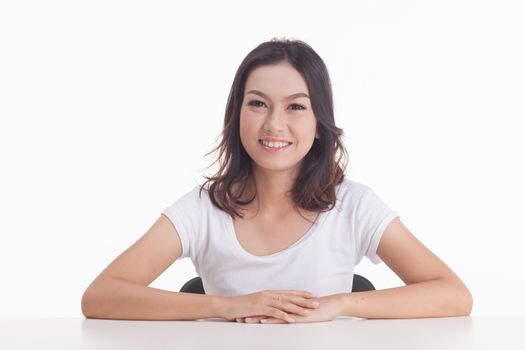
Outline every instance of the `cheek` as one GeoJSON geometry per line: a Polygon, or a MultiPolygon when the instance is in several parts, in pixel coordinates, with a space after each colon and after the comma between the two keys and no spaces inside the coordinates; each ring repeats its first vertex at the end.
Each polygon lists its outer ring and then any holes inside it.
{"type": "Polygon", "coordinates": [[[298,123],[294,123],[293,128],[297,134],[298,138],[304,140],[309,140],[315,138],[317,121],[316,121],[315,117],[313,117],[306,120],[301,120],[296,122],[298,123]]]}
{"type": "Polygon", "coordinates": [[[243,113],[242,113],[240,117],[239,125],[239,129],[241,140],[243,143],[252,138],[253,138],[254,131],[255,132],[257,132],[257,127],[255,118],[252,118],[249,114],[243,113]]]}

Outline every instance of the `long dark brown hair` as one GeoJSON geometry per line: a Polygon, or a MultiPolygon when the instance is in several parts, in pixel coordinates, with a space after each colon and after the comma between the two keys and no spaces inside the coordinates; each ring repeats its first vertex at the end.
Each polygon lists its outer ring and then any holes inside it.
{"type": "Polygon", "coordinates": [[[219,169],[215,175],[210,177],[204,176],[208,180],[201,185],[200,192],[210,183],[208,190],[212,203],[232,216],[244,217],[238,210],[255,199],[256,195],[246,201],[240,200],[252,175],[252,160],[242,145],[240,137],[240,112],[246,80],[251,71],[260,66],[289,62],[303,77],[307,84],[314,114],[316,118],[319,137],[315,139],[311,148],[302,161],[298,175],[290,192],[295,206],[308,211],[326,211],[332,209],[336,201],[335,187],[344,180],[347,158],[347,152],[340,138],[344,131],[335,125],[332,90],[328,71],[321,57],[307,44],[300,40],[279,39],[275,38],[257,46],[244,58],[237,71],[227,101],[221,143],[206,155],[219,151],[218,157],[208,168],[219,161],[219,169]],[[233,191],[234,184],[238,184],[240,191],[233,191]]]}

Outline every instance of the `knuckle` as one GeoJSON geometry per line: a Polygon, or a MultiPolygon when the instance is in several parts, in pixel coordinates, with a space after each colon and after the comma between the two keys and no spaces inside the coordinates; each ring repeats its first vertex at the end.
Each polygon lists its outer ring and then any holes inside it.
{"type": "Polygon", "coordinates": [[[288,315],[286,312],[282,311],[278,311],[277,315],[276,317],[281,319],[285,319],[289,316],[288,315]]]}
{"type": "Polygon", "coordinates": [[[275,309],[271,310],[268,314],[270,316],[276,318],[280,318],[282,314],[282,311],[281,311],[277,309],[275,309]]]}
{"type": "Polygon", "coordinates": [[[269,307],[265,307],[261,310],[263,311],[262,314],[266,316],[264,317],[274,317],[275,313],[277,310],[273,308],[269,307]]]}

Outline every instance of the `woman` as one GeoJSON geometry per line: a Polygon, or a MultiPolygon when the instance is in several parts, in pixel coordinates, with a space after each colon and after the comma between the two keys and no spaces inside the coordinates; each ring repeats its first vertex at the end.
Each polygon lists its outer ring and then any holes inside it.
{"type": "Polygon", "coordinates": [[[325,64],[313,49],[302,41],[273,40],[261,44],[248,54],[237,71],[227,104],[221,144],[217,147],[220,166],[217,173],[167,207],[148,232],[112,262],[88,287],[81,300],[84,316],[91,318],[173,320],[219,317],[240,322],[280,323],[329,321],[339,316],[353,316],[365,318],[408,318],[470,315],[473,297],[461,280],[436,256],[413,236],[395,213],[368,186],[344,178],[346,152],[340,138],[343,131],[335,126],[330,80],[325,64]],[[203,282],[207,295],[173,292],[147,287],[176,260],[190,256],[203,282]],[[405,282],[406,286],[351,294],[353,269],[365,255],[374,263],[383,261],[405,282]]]}

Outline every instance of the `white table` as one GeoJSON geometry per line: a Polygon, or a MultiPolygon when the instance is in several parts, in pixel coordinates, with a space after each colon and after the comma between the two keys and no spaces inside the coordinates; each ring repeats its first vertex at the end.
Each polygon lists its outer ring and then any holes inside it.
{"type": "Polygon", "coordinates": [[[99,350],[108,349],[174,349],[178,350],[191,349],[247,349],[251,350],[296,349],[401,349],[405,350],[412,349],[424,350],[431,349],[447,350],[456,349],[525,349],[525,316],[523,317],[465,317],[387,320],[369,320],[345,317],[329,322],[302,324],[242,324],[219,319],[210,319],[194,321],[136,321],[104,320],[77,318],[25,318],[0,319],[0,350],[18,349],[95,349],[99,350]]]}

